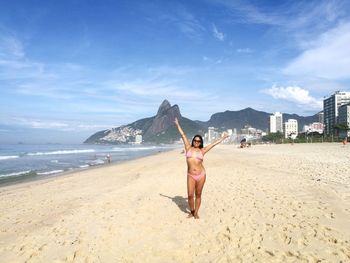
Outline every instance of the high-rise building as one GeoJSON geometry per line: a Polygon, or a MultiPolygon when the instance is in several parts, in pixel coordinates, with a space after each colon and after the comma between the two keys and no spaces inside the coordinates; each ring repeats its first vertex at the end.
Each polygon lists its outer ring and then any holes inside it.
{"type": "Polygon", "coordinates": [[[209,144],[211,142],[215,139],[215,128],[213,127],[208,127],[208,140],[209,144]]]}
{"type": "Polygon", "coordinates": [[[318,115],[318,122],[324,124],[324,115],[323,111],[321,112],[320,112],[316,115],[318,115]]]}
{"type": "Polygon", "coordinates": [[[283,132],[283,118],[282,113],[278,112],[276,112],[271,115],[270,116],[270,133],[276,133],[278,131],[283,132]]]}
{"type": "Polygon", "coordinates": [[[328,98],[324,99],[323,104],[324,121],[325,129],[325,134],[328,135],[336,135],[335,132],[334,125],[338,123],[338,111],[340,106],[350,103],[350,92],[343,92],[337,91],[332,95],[328,98]]]}
{"type": "MultiPolygon", "coordinates": [[[[350,126],[350,104],[346,104],[339,107],[339,110],[338,123],[345,126],[349,128],[350,126]]],[[[339,132],[339,136],[342,137],[350,137],[350,130],[344,130],[342,128],[339,132]]]]}
{"type": "Polygon", "coordinates": [[[298,124],[297,120],[293,119],[288,119],[288,121],[284,123],[284,134],[285,138],[286,138],[290,137],[294,135],[294,136],[298,135],[298,124]]]}
{"type": "Polygon", "coordinates": [[[142,142],[142,135],[139,135],[139,134],[135,136],[135,144],[141,144],[142,142]]]}

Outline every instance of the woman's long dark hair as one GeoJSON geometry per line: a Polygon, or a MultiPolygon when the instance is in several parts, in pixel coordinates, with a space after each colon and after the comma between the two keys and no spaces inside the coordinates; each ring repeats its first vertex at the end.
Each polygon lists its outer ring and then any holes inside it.
{"type": "Polygon", "coordinates": [[[202,136],[197,134],[197,135],[194,136],[192,140],[191,146],[194,147],[194,140],[195,138],[199,138],[201,141],[199,148],[200,148],[200,149],[204,147],[203,142],[203,140],[202,136]]]}

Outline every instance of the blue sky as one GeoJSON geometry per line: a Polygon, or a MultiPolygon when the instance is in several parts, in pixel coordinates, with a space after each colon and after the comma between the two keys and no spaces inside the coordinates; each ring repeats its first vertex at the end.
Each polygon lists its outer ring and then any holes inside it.
{"type": "Polygon", "coordinates": [[[74,0],[68,1],[20,1],[2,1],[0,12],[0,143],[22,142],[31,143],[43,142],[80,143],[88,136],[97,131],[130,123],[141,118],[154,116],[161,102],[165,99],[179,105],[182,115],[191,119],[205,121],[214,113],[229,110],[238,110],[248,107],[268,112],[278,111],[308,116],[322,110],[322,99],[337,90],[350,91],[350,1],[229,1],[223,0],[178,1],[132,1],[91,1],[74,0]]]}

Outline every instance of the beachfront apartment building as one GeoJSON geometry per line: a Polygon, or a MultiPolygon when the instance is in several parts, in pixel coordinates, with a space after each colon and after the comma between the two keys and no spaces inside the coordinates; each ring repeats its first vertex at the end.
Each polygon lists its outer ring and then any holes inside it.
{"type": "Polygon", "coordinates": [[[283,124],[284,136],[285,138],[289,138],[295,136],[295,138],[298,134],[298,124],[297,120],[293,119],[288,119],[288,121],[283,124]]]}
{"type": "Polygon", "coordinates": [[[320,122],[314,122],[308,125],[304,125],[304,126],[302,131],[307,133],[311,133],[316,132],[320,134],[322,134],[324,130],[324,124],[320,122]]]}
{"type": "Polygon", "coordinates": [[[317,114],[318,118],[318,122],[324,124],[324,115],[323,111],[321,112],[320,112],[317,114]]]}
{"type": "Polygon", "coordinates": [[[142,144],[142,135],[139,134],[135,136],[135,144],[142,144]]]}
{"type": "Polygon", "coordinates": [[[269,116],[270,124],[270,133],[276,133],[278,131],[283,132],[283,116],[281,112],[276,112],[269,116]]]}
{"type": "Polygon", "coordinates": [[[338,91],[329,97],[324,99],[323,102],[324,123],[325,133],[327,135],[336,135],[336,130],[333,126],[338,123],[338,111],[340,106],[345,105],[350,103],[350,92],[344,92],[338,91]]]}
{"type": "MultiPolygon", "coordinates": [[[[349,128],[350,126],[350,102],[349,104],[343,105],[339,107],[339,110],[338,123],[345,126],[349,128]]],[[[339,136],[342,137],[350,137],[350,130],[339,130],[339,136]]]]}
{"type": "Polygon", "coordinates": [[[208,134],[207,139],[208,143],[210,143],[216,139],[217,137],[217,133],[215,128],[213,127],[208,127],[208,134]]]}

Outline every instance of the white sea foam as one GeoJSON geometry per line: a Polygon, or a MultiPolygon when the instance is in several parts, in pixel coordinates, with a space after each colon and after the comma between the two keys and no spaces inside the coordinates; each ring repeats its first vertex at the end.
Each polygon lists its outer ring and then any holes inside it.
{"type": "Polygon", "coordinates": [[[78,167],[82,168],[86,168],[90,166],[88,165],[81,165],[78,167]]]}
{"type": "Polygon", "coordinates": [[[105,161],[100,159],[96,159],[98,160],[94,160],[87,163],[91,166],[100,165],[105,163],[105,161]]]}
{"type": "Polygon", "coordinates": [[[150,150],[158,148],[157,146],[150,146],[148,147],[138,147],[124,148],[120,148],[116,147],[112,148],[112,151],[115,152],[132,151],[148,150],[150,150]]]}
{"type": "Polygon", "coordinates": [[[4,160],[11,159],[19,158],[19,156],[18,155],[15,155],[11,156],[0,156],[0,160],[4,160]]]}
{"type": "Polygon", "coordinates": [[[65,170],[54,170],[46,172],[36,173],[39,175],[47,175],[59,173],[63,172],[65,170]]]}
{"type": "Polygon", "coordinates": [[[93,149],[86,149],[84,150],[61,150],[48,152],[44,152],[28,153],[29,156],[33,156],[50,155],[57,155],[72,154],[87,153],[91,153],[96,151],[93,149]]]}
{"type": "Polygon", "coordinates": [[[27,171],[13,172],[15,173],[4,174],[0,174],[0,178],[5,177],[12,177],[22,175],[27,174],[31,172],[31,170],[25,170],[27,171]]]}

